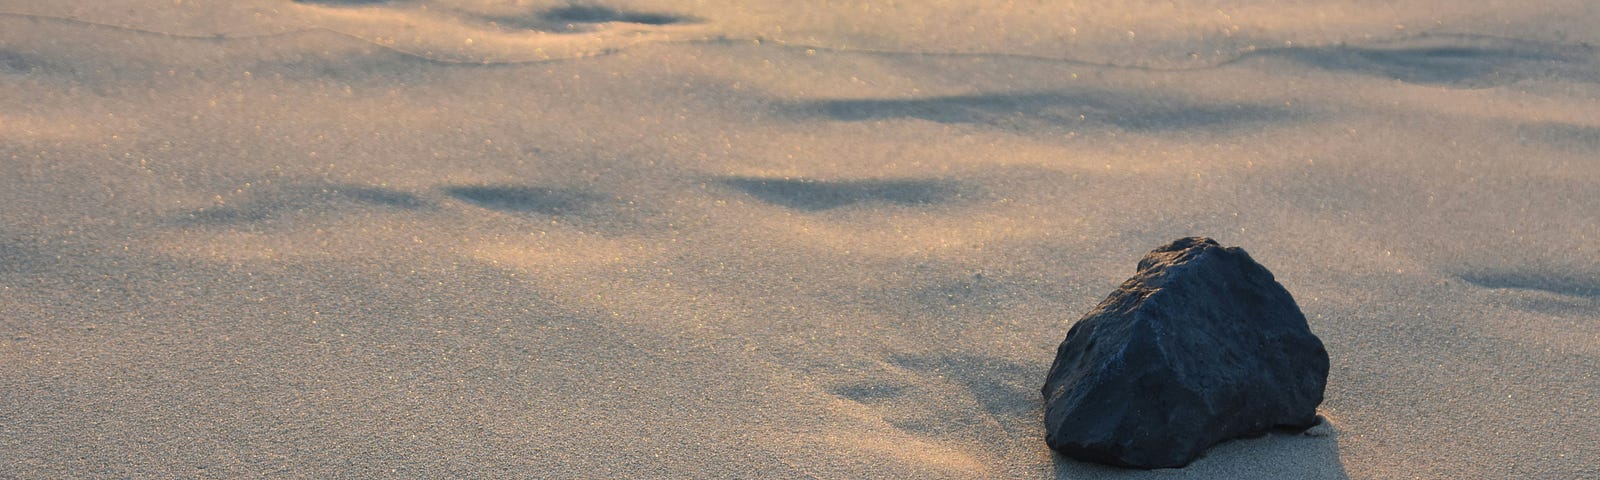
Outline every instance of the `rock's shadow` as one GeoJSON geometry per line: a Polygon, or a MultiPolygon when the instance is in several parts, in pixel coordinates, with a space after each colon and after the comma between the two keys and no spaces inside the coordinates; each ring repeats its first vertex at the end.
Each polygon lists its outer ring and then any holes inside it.
{"type": "MultiPolygon", "coordinates": [[[[1133,479],[1216,478],[1251,480],[1303,479],[1349,480],[1339,454],[1337,425],[1325,424],[1310,429],[1316,436],[1299,433],[1275,432],[1261,437],[1228,441],[1211,448],[1200,458],[1182,469],[1135,470],[1082,462],[1052,452],[1055,478],[1062,480],[1122,478],[1133,479]]],[[[966,354],[945,355],[904,355],[892,357],[891,363],[908,370],[956,382],[969,392],[989,416],[1011,435],[1037,435],[1030,440],[1038,449],[1048,450],[1043,438],[1042,401],[1039,389],[1045,375],[1044,369],[990,356],[966,354]]],[[[861,402],[896,396],[903,387],[890,384],[869,384],[841,388],[834,392],[861,402]]]]}
{"type": "Polygon", "coordinates": [[[721,179],[722,183],[743,191],[765,202],[793,209],[809,211],[821,211],[865,203],[881,203],[914,206],[944,203],[962,197],[967,190],[954,181],[926,179],[895,179],[849,180],[779,179],[750,177],[729,177],[721,179]]]}
{"type": "Polygon", "coordinates": [[[841,121],[866,121],[907,118],[952,124],[976,124],[1002,128],[1041,128],[1086,129],[1108,125],[1127,130],[1154,132],[1200,129],[1219,130],[1264,126],[1306,116],[1305,112],[1282,107],[1242,103],[1230,104],[1202,103],[1146,93],[1103,91],[1055,91],[1022,93],[992,93],[899,99],[844,99],[811,101],[783,105],[779,109],[791,115],[805,117],[824,117],[841,121]]]}
{"type": "Polygon", "coordinates": [[[985,410],[987,414],[993,417],[1003,426],[1014,425],[1018,422],[1028,422],[1037,421],[1035,412],[1042,412],[1036,382],[1043,380],[1044,372],[1028,366],[996,357],[962,354],[929,356],[897,356],[891,359],[891,363],[910,370],[943,377],[960,383],[985,410]]]}
{"type": "MultiPolygon", "coordinates": [[[[1183,468],[1147,470],[1125,469],[1078,461],[1054,452],[1055,479],[1062,480],[1083,479],[1119,479],[1224,478],[1236,480],[1267,480],[1288,479],[1321,480],[1349,480],[1340,456],[1336,430],[1333,425],[1314,426],[1312,431],[1322,431],[1321,437],[1297,433],[1272,433],[1262,437],[1228,441],[1211,448],[1200,458],[1183,468]]],[[[1040,448],[1046,448],[1040,438],[1040,448]]]]}

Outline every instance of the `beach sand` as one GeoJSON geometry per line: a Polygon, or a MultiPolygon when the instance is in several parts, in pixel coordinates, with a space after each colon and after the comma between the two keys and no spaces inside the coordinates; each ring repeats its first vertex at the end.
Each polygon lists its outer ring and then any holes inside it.
{"type": "Polygon", "coordinates": [[[1600,46],[1600,5],[1590,1],[1470,2],[1423,1],[783,2],[608,1],[588,4],[510,0],[406,1],[11,0],[0,5],[0,478],[1329,478],[1600,478],[1600,46]],[[1130,471],[1070,461],[1044,446],[1039,387],[1066,329],[1128,276],[1148,249],[1193,234],[1244,247],[1293,293],[1332,357],[1322,428],[1225,443],[1184,470],[1130,471]]]}

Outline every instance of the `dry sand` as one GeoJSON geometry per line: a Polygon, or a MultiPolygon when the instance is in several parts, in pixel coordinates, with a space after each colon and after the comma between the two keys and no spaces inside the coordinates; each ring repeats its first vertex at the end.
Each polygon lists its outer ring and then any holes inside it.
{"type": "Polygon", "coordinates": [[[13,0],[0,3],[0,468],[2,478],[479,477],[560,478],[1600,478],[1600,48],[1600,4],[1590,1],[1470,2],[1426,1],[784,2],[613,1],[582,6],[521,0],[395,1],[13,0]],[[1294,293],[1333,357],[1321,436],[1279,435],[1224,444],[1187,469],[1141,472],[1085,465],[1052,454],[1043,444],[1038,387],[1066,328],[1128,275],[1148,248],[1191,234],[1245,247],[1294,293]]]}

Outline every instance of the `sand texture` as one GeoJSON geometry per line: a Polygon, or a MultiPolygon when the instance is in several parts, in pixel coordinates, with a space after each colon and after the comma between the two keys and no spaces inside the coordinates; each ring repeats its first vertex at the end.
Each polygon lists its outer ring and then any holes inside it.
{"type": "Polygon", "coordinates": [[[1600,2],[1296,1],[927,2],[606,0],[584,4],[512,0],[0,0],[0,478],[1204,478],[1209,479],[1600,478],[1600,2]],[[1323,427],[1226,443],[1184,470],[1130,471],[1073,462],[1044,447],[1039,388],[1066,329],[1127,277],[1150,248],[1195,234],[1243,247],[1291,292],[1332,356],[1323,427]]]}

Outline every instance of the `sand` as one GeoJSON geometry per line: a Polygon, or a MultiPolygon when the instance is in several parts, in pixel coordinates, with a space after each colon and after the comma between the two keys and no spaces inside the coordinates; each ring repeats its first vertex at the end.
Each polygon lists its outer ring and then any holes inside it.
{"type": "Polygon", "coordinates": [[[13,478],[1335,478],[1600,478],[1600,48],[1600,5],[1586,1],[1478,2],[1415,1],[777,2],[610,1],[583,5],[534,1],[14,0],[0,4],[0,478],[13,478]],[[1144,251],[1190,234],[1244,247],[1294,294],[1333,358],[1322,428],[1226,443],[1184,470],[1130,471],[1073,462],[1044,447],[1039,386],[1065,330],[1130,274],[1144,251]]]}

